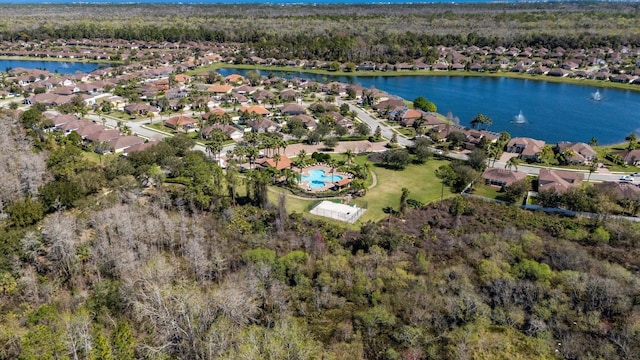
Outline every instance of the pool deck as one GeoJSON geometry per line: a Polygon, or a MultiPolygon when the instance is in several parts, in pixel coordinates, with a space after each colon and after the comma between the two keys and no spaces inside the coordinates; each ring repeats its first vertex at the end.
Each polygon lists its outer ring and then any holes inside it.
{"type": "MultiPolygon", "coordinates": [[[[322,192],[330,189],[335,186],[338,181],[330,182],[325,182],[325,187],[313,188],[309,187],[309,181],[301,181],[299,184],[300,187],[309,192],[322,192]]],[[[303,176],[310,176],[310,170],[324,170],[326,174],[331,174],[332,168],[326,165],[322,164],[317,164],[308,166],[302,169],[301,174],[303,176]]],[[[349,179],[349,183],[352,178],[353,178],[351,174],[347,173],[334,171],[333,175],[342,177],[342,179],[349,179]]]]}

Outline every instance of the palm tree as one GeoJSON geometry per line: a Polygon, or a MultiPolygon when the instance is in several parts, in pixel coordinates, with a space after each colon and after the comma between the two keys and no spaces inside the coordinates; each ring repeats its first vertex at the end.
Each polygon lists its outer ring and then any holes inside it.
{"type": "Polygon", "coordinates": [[[223,148],[223,142],[222,142],[218,140],[214,140],[209,142],[206,144],[206,149],[210,154],[213,158],[219,161],[220,157],[220,154],[223,148]]]}
{"type": "Polygon", "coordinates": [[[355,157],[355,153],[351,149],[347,149],[344,154],[345,154],[347,164],[351,164],[351,163],[355,157]]]}
{"type": "Polygon", "coordinates": [[[250,168],[252,168],[254,161],[257,157],[259,153],[259,151],[257,147],[255,146],[250,146],[246,148],[247,152],[247,156],[249,159],[250,164],[250,168]]]}
{"type": "Polygon", "coordinates": [[[624,139],[627,141],[629,141],[628,150],[631,150],[635,148],[635,145],[638,139],[637,135],[635,133],[631,133],[624,139]]]}
{"type": "Polygon", "coordinates": [[[300,173],[305,164],[307,152],[303,149],[301,149],[298,154],[297,157],[296,161],[299,168],[300,168],[300,173]]]}
{"type": "Polygon", "coordinates": [[[337,163],[335,159],[331,158],[327,161],[327,165],[331,168],[331,181],[333,184],[333,179],[335,170],[337,167],[337,163]]]}
{"type": "Polygon", "coordinates": [[[272,156],[274,157],[272,157],[275,164],[276,169],[278,169],[278,165],[279,163],[282,159],[281,155],[278,153],[277,153],[272,156]]]}
{"type": "Polygon", "coordinates": [[[485,114],[479,113],[481,114],[478,114],[472,119],[470,123],[472,128],[475,128],[481,125],[489,126],[492,124],[492,120],[487,116],[485,114]]]}
{"type": "Polygon", "coordinates": [[[510,169],[515,168],[515,171],[517,171],[519,162],[519,159],[515,156],[511,158],[506,162],[505,169],[512,170],[510,169]]]}
{"type": "Polygon", "coordinates": [[[286,183],[290,186],[292,186],[300,182],[301,176],[299,173],[292,170],[288,168],[286,168],[281,171],[281,173],[284,178],[286,183]]]}

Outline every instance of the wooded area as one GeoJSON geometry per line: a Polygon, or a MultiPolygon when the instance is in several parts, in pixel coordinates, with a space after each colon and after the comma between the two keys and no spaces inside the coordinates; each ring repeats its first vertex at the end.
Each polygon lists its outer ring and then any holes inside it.
{"type": "Polygon", "coordinates": [[[514,47],[543,46],[549,49],[560,47],[568,49],[640,45],[640,37],[636,25],[640,7],[637,3],[563,2],[559,3],[480,4],[398,4],[310,6],[300,5],[283,6],[269,5],[62,5],[0,6],[0,40],[67,39],[118,39],[163,42],[211,41],[242,45],[242,55],[296,59],[317,59],[329,61],[356,62],[368,60],[393,63],[423,57],[430,61],[436,55],[435,46],[465,45],[514,47]]]}
{"type": "MultiPolygon", "coordinates": [[[[639,258],[640,224],[606,218],[580,219],[528,212],[514,207],[474,201],[459,197],[415,210],[407,209],[379,223],[366,223],[357,231],[287,213],[284,197],[275,205],[264,202],[265,179],[250,174],[244,182],[233,173],[226,175],[200,152],[189,150],[193,140],[179,135],[135,156],[114,158],[102,164],[86,158],[69,137],[48,136],[38,131],[38,108],[25,117],[5,109],[0,117],[1,136],[0,169],[4,181],[2,198],[7,210],[0,226],[0,358],[37,359],[188,359],[476,359],[480,358],[573,359],[634,359],[640,351],[639,258]],[[181,184],[162,184],[166,171],[174,171],[184,179],[181,184]]],[[[408,194],[398,194],[401,210],[408,194]]]]}

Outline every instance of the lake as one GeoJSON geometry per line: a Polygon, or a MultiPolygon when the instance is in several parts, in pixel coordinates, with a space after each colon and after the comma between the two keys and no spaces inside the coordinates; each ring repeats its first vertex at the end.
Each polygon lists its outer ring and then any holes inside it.
{"type": "Polygon", "coordinates": [[[30,60],[6,60],[0,59],[0,71],[5,73],[8,68],[13,68],[42,69],[52,72],[56,72],[62,74],[73,74],[78,71],[88,73],[93,71],[104,65],[95,63],[81,62],[46,61],[30,60]]]}
{"type": "MultiPolygon", "coordinates": [[[[370,1],[362,0],[265,0],[196,0],[192,1],[160,0],[87,0],[80,2],[83,4],[152,4],[156,3],[165,4],[279,4],[289,4],[293,5],[306,4],[311,5],[334,4],[397,4],[420,3],[449,3],[453,4],[458,3],[521,3],[521,0],[458,0],[454,1],[442,0],[418,0],[416,1],[402,0],[370,1]]],[[[74,4],[78,2],[71,0],[8,0],[7,3],[12,4],[74,4]]],[[[547,0],[538,0],[540,3],[547,0]]],[[[604,0],[594,0],[597,1],[606,1],[604,0]]],[[[535,2],[535,0],[529,2],[535,2]]]]}
{"type": "MultiPolygon", "coordinates": [[[[359,84],[366,88],[373,87],[408,100],[412,100],[419,96],[423,96],[437,105],[439,113],[446,115],[450,113],[459,119],[461,125],[468,126],[470,121],[475,115],[482,113],[494,120],[489,130],[498,132],[507,131],[513,136],[526,136],[544,140],[548,142],[569,141],[577,141],[588,142],[594,136],[600,144],[610,144],[622,142],[629,133],[634,132],[640,135],[640,92],[575,85],[523,79],[488,77],[442,76],[391,76],[381,77],[333,76],[282,72],[275,75],[288,78],[297,77],[311,79],[322,82],[332,81],[359,84]],[[592,98],[596,92],[600,94],[600,100],[595,102],[592,98]],[[520,113],[524,122],[518,121],[520,113]]],[[[234,69],[222,69],[218,71],[224,75],[237,72],[243,74],[247,72],[234,69]]],[[[261,75],[266,75],[268,71],[262,71],[261,75]]]]}

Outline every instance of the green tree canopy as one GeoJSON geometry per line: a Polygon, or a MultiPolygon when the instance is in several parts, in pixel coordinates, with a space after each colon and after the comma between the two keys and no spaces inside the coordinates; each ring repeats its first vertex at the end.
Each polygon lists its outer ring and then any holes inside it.
{"type": "Polygon", "coordinates": [[[432,102],[426,99],[425,97],[420,96],[416,98],[415,98],[413,102],[413,108],[421,110],[427,112],[436,112],[437,110],[437,106],[432,102]]]}

